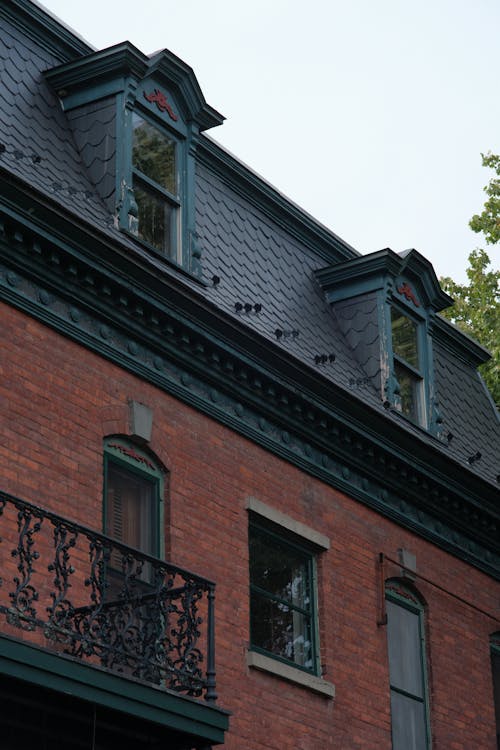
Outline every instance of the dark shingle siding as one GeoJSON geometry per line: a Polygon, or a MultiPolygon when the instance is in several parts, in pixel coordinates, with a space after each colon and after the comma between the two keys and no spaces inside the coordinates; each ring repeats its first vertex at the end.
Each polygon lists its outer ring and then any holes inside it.
{"type": "Polygon", "coordinates": [[[68,120],[72,127],[74,139],[88,174],[99,195],[103,200],[110,214],[115,213],[116,130],[115,105],[114,98],[108,98],[79,108],[68,113],[68,120]]]}

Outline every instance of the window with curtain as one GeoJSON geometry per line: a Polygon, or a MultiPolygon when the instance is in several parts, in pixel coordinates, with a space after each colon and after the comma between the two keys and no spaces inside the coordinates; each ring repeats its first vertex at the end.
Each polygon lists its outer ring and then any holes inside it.
{"type": "MultiPolygon", "coordinates": [[[[104,530],[107,535],[120,542],[155,557],[159,557],[162,553],[161,535],[162,518],[162,494],[163,482],[162,471],[145,452],[121,438],[107,440],[105,447],[104,480],[104,530]]],[[[114,568],[120,567],[117,560],[122,556],[115,554],[110,562],[114,568]]]]}

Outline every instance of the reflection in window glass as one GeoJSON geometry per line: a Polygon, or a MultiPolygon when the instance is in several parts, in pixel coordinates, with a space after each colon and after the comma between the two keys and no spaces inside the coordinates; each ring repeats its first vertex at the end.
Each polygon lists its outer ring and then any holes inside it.
{"type": "Polygon", "coordinates": [[[417,327],[415,322],[405,315],[391,307],[392,335],[392,341],[393,353],[404,360],[415,368],[419,367],[417,341],[417,327]]]}
{"type": "Polygon", "coordinates": [[[166,256],[170,256],[172,252],[172,220],[174,208],[170,203],[151,190],[142,185],[136,180],[134,184],[134,192],[138,209],[139,237],[157,249],[166,256]]]}
{"type": "Polygon", "coordinates": [[[250,526],[251,640],[253,646],[313,671],[315,667],[313,626],[312,577],[312,555],[267,530],[250,526]]]}
{"type": "Polygon", "coordinates": [[[149,122],[134,113],[132,122],[133,128],[133,166],[174,196],[177,195],[176,178],[176,145],[174,141],[149,122]]]}
{"type": "Polygon", "coordinates": [[[397,361],[394,361],[394,367],[395,375],[400,387],[401,412],[415,421],[418,421],[418,392],[421,379],[412,372],[406,368],[397,361]]]}

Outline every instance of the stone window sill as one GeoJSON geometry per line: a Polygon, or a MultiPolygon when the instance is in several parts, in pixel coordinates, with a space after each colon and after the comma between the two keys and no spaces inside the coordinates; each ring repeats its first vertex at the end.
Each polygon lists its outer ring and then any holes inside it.
{"type": "Polygon", "coordinates": [[[333,699],[335,696],[335,686],[319,677],[305,672],[290,665],[285,664],[277,660],[254,651],[249,650],[247,653],[247,665],[252,668],[267,672],[293,683],[300,685],[312,691],[333,699]]]}

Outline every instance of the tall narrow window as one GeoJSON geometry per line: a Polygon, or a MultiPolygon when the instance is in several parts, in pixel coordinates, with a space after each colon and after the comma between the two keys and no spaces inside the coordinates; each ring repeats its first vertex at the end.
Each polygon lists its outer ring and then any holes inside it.
{"type": "Polygon", "coordinates": [[[394,372],[400,388],[401,412],[416,422],[422,423],[422,390],[423,376],[421,367],[419,347],[418,324],[395,307],[391,307],[392,346],[394,361],[394,372]]]}
{"type": "Polygon", "coordinates": [[[249,528],[251,603],[250,601],[251,620],[250,624],[252,648],[310,671],[316,672],[314,569],[315,560],[312,551],[279,529],[275,529],[254,521],[249,528]]]}
{"type": "Polygon", "coordinates": [[[491,661],[493,685],[493,695],[495,711],[497,746],[498,750],[500,750],[500,631],[491,636],[490,642],[491,648],[491,661]]]}
{"type": "Polygon", "coordinates": [[[175,260],[178,228],[178,213],[180,209],[178,155],[178,142],[171,136],[158,128],[137,113],[133,113],[132,124],[133,133],[132,148],[132,160],[134,176],[134,193],[138,209],[138,230],[140,238],[168,258],[175,260]]]}
{"type": "Polygon", "coordinates": [[[392,750],[428,750],[430,743],[429,719],[426,676],[424,624],[423,619],[423,607],[412,591],[397,582],[389,581],[386,586],[387,629],[391,707],[392,750]]]}
{"type": "Polygon", "coordinates": [[[124,544],[156,557],[161,554],[161,499],[162,473],[146,454],[138,448],[129,444],[124,439],[116,438],[107,441],[105,448],[105,472],[104,521],[105,533],[124,544]]]}

